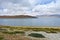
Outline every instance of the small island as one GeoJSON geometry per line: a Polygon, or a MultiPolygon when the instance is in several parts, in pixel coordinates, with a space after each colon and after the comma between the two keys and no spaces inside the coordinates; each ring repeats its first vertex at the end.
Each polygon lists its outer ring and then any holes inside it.
{"type": "Polygon", "coordinates": [[[8,16],[4,15],[6,16],[0,16],[0,18],[38,18],[36,16],[24,15],[20,15],[8,16]]]}

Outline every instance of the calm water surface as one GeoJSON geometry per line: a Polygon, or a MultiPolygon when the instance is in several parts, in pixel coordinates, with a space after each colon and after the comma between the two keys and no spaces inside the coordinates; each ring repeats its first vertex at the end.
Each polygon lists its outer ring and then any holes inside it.
{"type": "Polygon", "coordinates": [[[14,18],[10,19],[4,18],[0,18],[0,25],[4,25],[15,26],[60,26],[60,18],[54,17],[41,17],[39,18],[14,18]]]}

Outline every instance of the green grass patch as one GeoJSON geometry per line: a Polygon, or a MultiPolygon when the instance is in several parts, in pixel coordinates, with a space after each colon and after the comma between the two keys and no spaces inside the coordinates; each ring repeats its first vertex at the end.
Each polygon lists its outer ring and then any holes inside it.
{"type": "Polygon", "coordinates": [[[21,31],[16,31],[13,33],[21,34],[25,34],[25,32],[21,31]]]}
{"type": "Polygon", "coordinates": [[[4,38],[5,37],[1,37],[0,35],[0,40],[3,40],[4,38]]]}
{"type": "Polygon", "coordinates": [[[55,31],[46,31],[46,33],[58,33],[55,31]]]}
{"type": "Polygon", "coordinates": [[[1,33],[8,34],[25,34],[25,32],[21,31],[15,31],[13,32],[3,32],[1,33]]]}

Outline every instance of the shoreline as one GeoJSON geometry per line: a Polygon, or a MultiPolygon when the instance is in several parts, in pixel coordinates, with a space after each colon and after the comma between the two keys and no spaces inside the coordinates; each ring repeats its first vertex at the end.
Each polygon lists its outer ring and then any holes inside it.
{"type": "Polygon", "coordinates": [[[0,25],[0,27],[17,27],[28,28],[60,28],[60,26],[10,26],[4,25],[0,25]]]}

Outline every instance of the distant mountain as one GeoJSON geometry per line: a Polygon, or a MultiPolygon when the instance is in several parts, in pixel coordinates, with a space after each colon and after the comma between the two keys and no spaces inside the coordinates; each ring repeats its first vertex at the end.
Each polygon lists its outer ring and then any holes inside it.
{"type": "Polygon", "coordinates": [[[18,15],[12,16],[8,16],[4,15],[6,16],[0,16],[0,18],[38,18],[36,16],[24,15],[18,15]]]}
{"type": "Polygon", "coordinates": [[[52,14],[50,15],[38,15],[38,17],[60,17],[60,14],[52,14]]]}
{"type": "Polygon", "coordinates": [[[60,17],[60,14],[55,14],[51,15],[48,16],[55,16],[60,17]]]}

